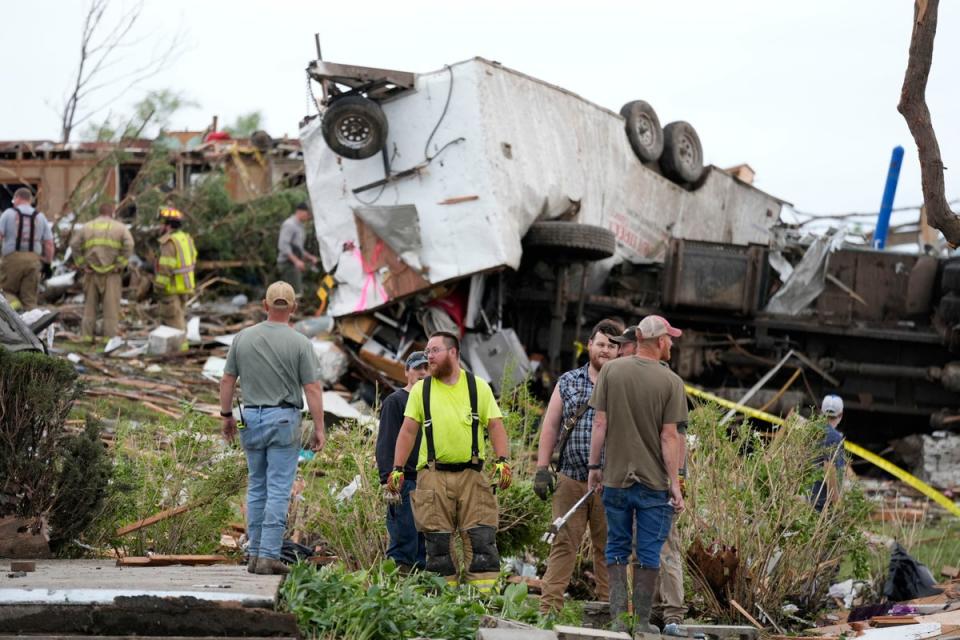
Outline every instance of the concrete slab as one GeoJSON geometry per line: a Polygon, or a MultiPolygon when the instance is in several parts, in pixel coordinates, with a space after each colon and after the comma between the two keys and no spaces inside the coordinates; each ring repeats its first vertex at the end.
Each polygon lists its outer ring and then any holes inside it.
{"type": "Polygon", "coordinates": [[[721,625],[692,625],[686,624],[680,626],[680,630],[683,635],[687,637],[692,638],[699,634],[704,634],[707,638],[717,640],[735,639],[742,640],[757,640],[759,637],[759,631],[755,628],[751,626],[721,625]]]}
{"type": "Polygon", "coordinates": [[[0,605],[61,604],[111,604],[119,597],[151,596],[158,597],[190,597],[209,602],[235,602],[247,607],[273,608],[282,576],[261,576],[248,573],[244,565],[180,566],[157,567],[118,567],[111,560],[36,560],[36,571],[14,579],[0,574],[0,605]]]}
{"type": "Polygon", "coordinates": [[[557,634],[551,631],[540,629],[519,629],[497,628],[480,628],[477,633],[476,640],[557,640],[557,634]]]}
{"type": "Polygon", "coordinates": [[[628,633],[581,627],[577,627],[557,625],[552,630],[557,634],[558,640],[633,640],[628,633]]]}

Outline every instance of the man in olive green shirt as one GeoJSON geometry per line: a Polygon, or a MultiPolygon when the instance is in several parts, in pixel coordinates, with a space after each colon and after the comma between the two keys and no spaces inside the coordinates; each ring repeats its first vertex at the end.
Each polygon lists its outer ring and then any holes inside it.
{"type": "Polygon", "coordinates": [[[673,338],[683,334],[660,316],[647,316],[637,325],[638,343],[635,355],[610,361],[601,370],[589,405],[595,409],[589,464],[588,487],[602,491],[608,526],[606,554],[610,586],[610,611],[621,630],[629,630],[619,617],[627,612],[626,566],[633,552],[636,558],[633,575],[633,608],[637,632],[660,633],[649,622],[655,583],[659,569],[661,548],[670,530],[673,513],[683,510],[683,500],[678,475],[683,444],[676,425],[687,420],[687,406],[682,380],[660,361],[669,362],[673,338]],[[605,455],[604,468],[600,467],[601,453],[605,455]],[[636,546],[632,534],[636,528],[636,546]]]}

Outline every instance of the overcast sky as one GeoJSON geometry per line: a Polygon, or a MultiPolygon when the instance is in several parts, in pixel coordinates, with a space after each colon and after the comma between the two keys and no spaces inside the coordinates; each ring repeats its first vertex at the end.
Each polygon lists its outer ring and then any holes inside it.
{"type": "MultiPolygon", "coordinates": [[[[707,162],[723,167],[746,162],[757,171],[756,185],[806,211],[825,212],[878,209],[891,150],[898,143],[907,149],[895,205],[918,205],[922,200],[916,148],[896,107],[906,65],[913,7],[911,0],[700,1],[482,2],[329,2],[282,0],[148,0],[135,34],[139,44],[124,51],[123,65],[147,58],[159,39],[176,38],[188,49],[162,73],[111,106],[122,114],[148,89],[174,89],[199,105],[177,115],[173,127],[202,130],[216,113],[225,124],[241,114],[260,110],[271,135],[295,135],[307,107],[304,67],[315,55],[313,33],[319,31],[326,60],[413,71],[428,71],[477,55],[564,87],[614,111],[633,98],[650,101],[664,123],[682,118],[698,129],[707,162]]],[[[59,133],[58,110],[76,69],[85,0],[34,0],[4,3],[5,94],[0,102],[0,139],[56,139],[59,133]]],[[[946,166],[947,199],[960,198],[960,2],[949,0],[941,4],[934,60],[927,96],[946,166]]],[[[114,0],[116,11],[132,3],[114,0]]]]}

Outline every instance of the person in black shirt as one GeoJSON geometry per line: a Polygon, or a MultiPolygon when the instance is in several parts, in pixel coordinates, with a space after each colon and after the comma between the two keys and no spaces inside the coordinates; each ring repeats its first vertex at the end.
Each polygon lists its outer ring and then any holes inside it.
{"type": "MultiPolygon", "coordinates": [[[[404,482],[398,501],[388,502],[386,522],[389,538],[387,557],[394,559],[399,566],[408,569],[423,569],[425,565],[425,544],[423,535],[416,530],[410,498],[410,493],[416,488],[417,464],[421,437],[419,432],[414,447],[404,466],[404,482]]],[[[405,364],[406,386],[394,392],[385,399],[381,407],[379,427],[376,446],[376,457],[381,485],[385,485],[389,474],[393,470],[395,446],[404,418],[404,412],[410,390],[416,382],[427,376],[427,359],[423,351],[415,351],[408,357],[405,364]]]]}

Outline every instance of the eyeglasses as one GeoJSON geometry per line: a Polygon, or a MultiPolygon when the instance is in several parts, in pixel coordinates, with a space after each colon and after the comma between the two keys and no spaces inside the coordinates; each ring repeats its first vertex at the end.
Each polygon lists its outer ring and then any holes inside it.
{"type": "Polygon", "coordinates": [[[450,347],[435,347],[431,348],[425,349],[424,353],[428,356],[438,354],[442,352],[450,349],[450,347]]]}

